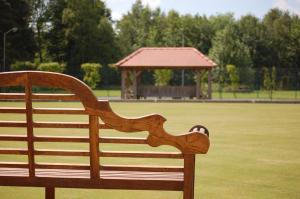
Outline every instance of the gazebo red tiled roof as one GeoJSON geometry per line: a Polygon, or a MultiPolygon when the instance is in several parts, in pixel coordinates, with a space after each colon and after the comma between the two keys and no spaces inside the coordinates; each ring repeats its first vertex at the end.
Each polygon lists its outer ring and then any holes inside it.
{"type": "Polygon", "coordinates": [[[148,47],[144,48],[140,48],[120,61],[115,65],[121,68],[138,68],[136,67],[143,68],[175,68],[182,69],[186,68],[193,69],[210,69],[216,66],[216,63],[215,63],[195,48],[187,47],[148,47]]]}

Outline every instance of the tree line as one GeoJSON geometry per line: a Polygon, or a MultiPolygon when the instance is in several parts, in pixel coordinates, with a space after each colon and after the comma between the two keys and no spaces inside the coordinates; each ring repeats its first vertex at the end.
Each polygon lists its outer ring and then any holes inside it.
{"type": "MultiPolygon", "coordinates": [[[[111,16],[111,11],[106,5],[104,1],[98,0],[17,0],[0,0],[0,30],[3,34],[13,27],[17,27],[19,31],[7,33],[6,42],[6,70],[37,69],[41,64],[50,63],[62,66],[65,73],[81,78],[92,71],[83,65],[88,62],[90,66],[96,66],[101,75],[101,83],[100,77],[96,78],[99,85],[120,85],[120,73],[111,65],[140,47],[179,47],[183,46],[196,48],[214,60],[218,65],[213,74],[213,81],[218,84],[220,89],[230,84],[235,89],[239,84],[256,89],[268,87],[265,82],[274,82],[272,88],[289,89],[299,88],[300,64],[300,16],[278,9],[271,9],[262,19],[249,14],[236,19],[232,13],[220,14],[211,16],[201,15],[182,15],[174,10],[163,12],[160,8],[152,9],[142,4],[141,0],[137,0],[132,7],[120,20],[114,21],[111,16]],[[267,76],[273,80],[267,81],[267,76]]],[[[143,83],[152,83],[156,80],[152,72],[143,72],[143,83]]],[[[173,71],[171,84],[180,84],[181,71],[173,71]]],[[[192,84],[194,80],[193,73],[186,71],[185,76],[187,84],[192,84]]],[[[3,40],[1,39],[1,53],[3,53],[3,40]]],[[[95,74],[91,74],[90,79],[95,79],[95,74]]]]}

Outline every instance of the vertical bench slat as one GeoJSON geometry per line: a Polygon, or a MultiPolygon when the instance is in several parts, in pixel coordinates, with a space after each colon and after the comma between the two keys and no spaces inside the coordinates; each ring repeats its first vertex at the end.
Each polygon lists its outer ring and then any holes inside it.
{"type": "Polygon", "coordinates": [[[100,178],[100,177],[99,168],[100,170],[99,161],[99,126],[98,128],[99,123],[98,116],[90,115],[89,116],[89,129],[90,147],[90,164],[91,168],[90,173],[92,179],[96,179],[100,178]]]}
{"type": "Polygon", "coordinates": [[[26,96],[25,97],[26,107],[26,111],[27,131],[28,152],[29,170],[29,175],[30,177],[34,177],[35,175],[35,170],[34,166],[35,162],[34,157],[34,145],[33,141],[34,137],[33,132],[33,123],[32,104],[32,86],[29,78],[27,75],[27,79],[25,89],[26,96]]]}
{"type": "Polygon", "coordinates": [[[184,188],[183,199],[194,199],[194,191],[195,165],[195,154],[184,154],[184,188]]]}

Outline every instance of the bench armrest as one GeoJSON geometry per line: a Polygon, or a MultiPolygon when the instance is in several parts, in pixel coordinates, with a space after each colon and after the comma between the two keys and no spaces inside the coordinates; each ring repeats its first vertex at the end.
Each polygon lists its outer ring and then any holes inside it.
{"type": "Polygon", "coordinates": [[[156,114],[148,115],[143,117],[133,118],[125,118],[120,116],[113,112],[110,106],[108,101],[99,101],[99,107],[97,111],[99,116],[104,123],[108,126],[114,129],[124,132],[129,132],[148,131],[149,135],[147,139],[147,143],[151,146],[156,147],[162,145],[169,145],[173,146],[177,148],[184,154],[195,154],[199,153],[203,154],[207,153],[210,144],[208,134],[208,130],[204,127],[200,125],[195,126],[191,128],[189,132],[184,134],[175,136],[168,133],[164,130],[163,125],[166,120],[163,116],[156,114]]]}

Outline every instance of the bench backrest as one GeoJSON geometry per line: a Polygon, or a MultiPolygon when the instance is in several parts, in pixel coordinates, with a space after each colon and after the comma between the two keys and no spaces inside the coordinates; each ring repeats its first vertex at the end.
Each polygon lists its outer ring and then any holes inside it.
{"type": "Polygon", "coordinates": [[[21,100],[25,102],[25,108],[1,108],[0,113],[26,114],[26,121],[0,121],[0,127],[9,127],[26,128],[27,134],[21,135],[1,134],[0,140],[5,141],[23,141],[27,142],[27,149],[6,149],[0,150],[0,154],[16,154],[28,156],[28,164],[22,164],[14,163],[8,164],[2,163],[1,166],[6,167],[25,167],[29,169],[29,176],[35,176],[35,168],[50,168],[91,169],[91,178],[95,177],[99,177],[99,137],[98,132],[99,128],[107,128],[104,124],[100,124],[97,114],[93,110],[97,109],[98,103],[97,99],[89,88],[85,84],[70,76],[61,74],[40,72],[16,72],[12,73],[0,73],[1,87],[11,87],[13,86],[24,87],[25,93],[1,93],[0,99],[13,100],[21,100]],[[43,164],[36,163],[36,156],[90,156],[90,165],[83,165],[43,164]],[[85,137],[59,136],[53,136],[49,135],[43,136],[36,136],[33,131],[38,128],[70,128],[89,129],[89,136],[85,137]],[[89,150],[46,150],[48,149],[39,150],[35,148],[35,143],[42,142],[72,142],[89,143],[89,150]],[[42,122],[34,121],[34,114],[79,115],[88,115],[88,123],[74,122],[50,122],[44,121],[42,122]],[[48,108],[33,108],[33,100],[45,101],[50,100],[73,101],[80,101],[84,108],[82,109],[48,108]],[[70,92],[70,94],[53,94],[33,93],[34,86],[61,89],[70,92]]]}
{"type": "Polygon", "coordinates": [[[158,115],[150,115],[140,119],[122,119],[111,111],[107,101],[98,101],[88,86],[77,79],[67,75],[47,72],[43,72],[23,71],[25,72],[0,73],[0,87],[10,87],[15,86],[24,87],[25,93],[0,93],[0,100],[21,100],[25,102],[25,108],[5,107],[0,108],[0,113],[25,114],[26,121],[0,121],[0,127],[5,128],[26,128],[26,135],[14,135],[7,133],[0,132],[0,141],[22,141],[27,143],[27,148],[19,149],[0,149],[0,154],[23,155],[28,156],[28,163],[8,162],[0,162],[0,167],[24,168],[28,168],[30,177],[35,177],[35,169],[39,168],[56,169],[79,169],[90,170],[90,178],[99,178],[99,170],[127,170],[150,171],[171,171],[169,172],[183,171],[183,166],[169,167],[162,167],[118,166],[119,165],[110,166],[100,165],[99,157],[159,158],[184,159],[184,153],[188,154],[199,153],[206,153],[209,146],[208,139],[203,135],[194,133],[189,135],[183,135],[175,138],[165,132],[162,127],[163,123],[165,119],[158,115]],[[127,152],[103,151],[99,150],[99,143],[142,144],[154,146],[158,146],[164,144],[169,144],[174,146],[182,152],[127,152]],[[85,123],[79,122],[39,122],[34,120],[36,114],[75,115],[86,115],[89,121],[85,123]],[[42,163],[36,162],[37,156],[76,156],[80,157],[85,156],[89,158],[89,164],[62,164],[58,162],[54,164],[42,163]],[[88,129],[89,135],[84,137],[82,136],[55,136],[47,135],[37,136],[34,131],[39,128],[82,129],[88,129]],[[44,142],[75,143],[88,143],[88,150],[64,150],[36,149],[35,144],[44,142]],[[146,138],[137,138],[99,137],[99,129],[113,129],[127,132],[148,131],[150,135],[146,138]],[[33,107],[33,100],[42,101],[80,101],[84,108],[37,108],[33,107]],[[67,94],[57,94],[33,93],[34,86],[62,89],[70,93],[67,94]],[[199,140],[206,143],[203,145],[197,145],[199,140]]]}

